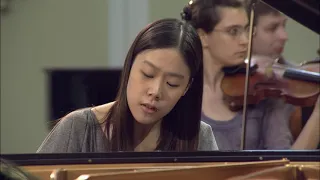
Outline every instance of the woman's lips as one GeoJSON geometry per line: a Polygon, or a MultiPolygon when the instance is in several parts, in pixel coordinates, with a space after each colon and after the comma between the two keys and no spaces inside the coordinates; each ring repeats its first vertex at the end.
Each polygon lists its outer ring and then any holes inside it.
{"type": "Polygon", "coordinates": [[[147,104],[142,104],[141,106],[143,111],[149,114],[152,114],[158,111],[158,109],[154,106],[147,104]]]}

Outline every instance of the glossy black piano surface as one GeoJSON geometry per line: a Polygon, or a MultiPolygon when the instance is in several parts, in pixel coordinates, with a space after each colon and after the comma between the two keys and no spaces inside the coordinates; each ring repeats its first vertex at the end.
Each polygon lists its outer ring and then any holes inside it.
{"type": "Polygon", "coordinates": [[[319,15],[320,14],[319,9],[319,0],[260,0],[262,1],[283,13],[311,30],[319,34],[320,30],[319,15]]]}
{"type": "Polygon", "coordinates": [[[320,162],[320,150],[302,151],[294,151],[280,150],[278,151],[229,151],[221,152],[223,151],[200,152],[127,152],[105,153],[82,153],[54,154],[2,154],[1,158],[8,160],[22,166],[35,165],[54,165],[58,164],[62,165],[75,164],[109,164],[132,163],[177,163],[208,162],[242,162],[255,161],[278,160],[285,158],[291,161],[307,162],[320,162]]]}

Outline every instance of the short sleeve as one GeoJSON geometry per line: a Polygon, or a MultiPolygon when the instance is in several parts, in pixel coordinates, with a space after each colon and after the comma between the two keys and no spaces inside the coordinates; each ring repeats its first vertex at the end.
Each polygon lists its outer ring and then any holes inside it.
{"type": "Polygon", "coordinates": [[[40,146],[37,151],[37,153],[65,153],[80,152],[81,150],[81,146],[84,135],[88,120],[86,118],[83,111],[78,110],[71,113],[62,118],[54,127],[47,136],[44,140],[40,146]]]}
{"type": "Polygon", "coordinates": [[[275,150],[281,150],[290,149],[293,143],[293,139],[289,126],[289,120],[290,116],[294,109],[292,105],[287,104],[280,100],[275,100],[267,103],[266,102],[265,112],[265,116],[263,120],[263,127],[262,125],[263,131],[264,149],[275,150]]]}
{"type": "Polygon", "coordinates": [[[202,121],[201,122],[200,126],[199,141],[198,150],[201,151],[211,151],[218,150],[218,148],[217,143],[212,130],[211,126],[206,123],[202,121]]]}

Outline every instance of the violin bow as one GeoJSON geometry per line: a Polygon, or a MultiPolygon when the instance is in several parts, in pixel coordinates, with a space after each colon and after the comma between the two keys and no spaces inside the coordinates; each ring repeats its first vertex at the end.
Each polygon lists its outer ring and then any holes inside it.
{"type": "Polygon", "coordinates": [[[247,60],[246,67],[245,86],[243,110],[242,119],[242,126],[241,145],[241,150],[245,150],[246,138],[245,140],[246,134],[246,128],[247,110],[247,98],[248,94],[249,78],[251,61],[252,53],[252,40],[254,27],[253,24],[255,15],[254,12],[255,5],[257,2],[257,0],[252,0],[250,7],[250,13],[249,40],[247,56],[248,62],[247,60]]]}

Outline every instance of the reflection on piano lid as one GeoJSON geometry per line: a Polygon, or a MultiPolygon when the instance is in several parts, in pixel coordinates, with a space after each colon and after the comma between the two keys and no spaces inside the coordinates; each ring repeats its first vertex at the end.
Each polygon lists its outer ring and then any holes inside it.
{"type": "Polygon", "coordinates": [[[320,15],[319,8],[319,0],[260,0],[263,2],[271,6],[299,23],[313,31],[319,34],[320,30],[319,21],[319,13],[320,15]]]}

